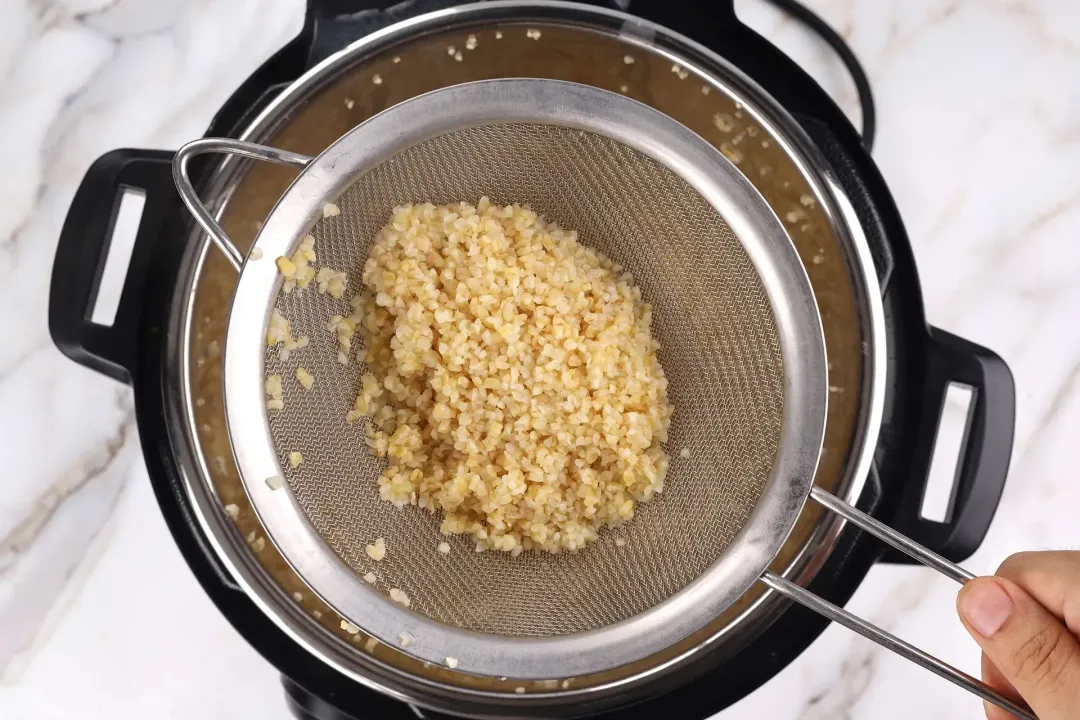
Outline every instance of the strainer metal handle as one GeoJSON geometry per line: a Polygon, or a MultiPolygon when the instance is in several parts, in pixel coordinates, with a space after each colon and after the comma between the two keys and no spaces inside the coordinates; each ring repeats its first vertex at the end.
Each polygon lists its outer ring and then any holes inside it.
{"type": "Polygon", "coordinates": [[[200,225],[238,272],[245,258],[201,200],[190,179],[189,164],[191,159],[204,153],[220,153],[291,166],[303,169],[313,159],[309,156],[272,147],[226,138],[205,138],[188,143],[178,150],[173,161],[173,179],[182,200],[200,225]]]}
{"type": "MultiPolygon", "coordinates": [[[[940,676],[1024,720],[1039,720],[1029,708],[1006,697],[983,682],[848,611],[823,599],[806,589],[767,570],[760,578],[763,583],[790,599],[878,644],[882,647],[940,676]]],[[[873,535],[901,552],[963,585],[974,579],[975,575],[912,540],[819,487],[813,486],[810,496],[819,504],[873,535]]]]}

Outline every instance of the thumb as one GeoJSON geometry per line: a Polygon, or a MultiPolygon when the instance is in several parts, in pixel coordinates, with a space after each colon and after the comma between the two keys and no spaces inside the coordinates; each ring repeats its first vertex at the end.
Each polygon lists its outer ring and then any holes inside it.
{"type": "Polygon", "coordinates": [[[1041,720],[1061,720],[1074,719],[1080,706],[1080,643],[1061,622],[1016,584],[1003,578],[982,577],[969,582],[959,593],[957,604],[961,619],[986,656],[1031,707],[1041,720]]]}

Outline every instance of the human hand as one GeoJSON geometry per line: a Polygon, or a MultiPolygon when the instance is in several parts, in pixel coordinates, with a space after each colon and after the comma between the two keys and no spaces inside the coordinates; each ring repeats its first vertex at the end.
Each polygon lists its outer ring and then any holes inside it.
{"type": "MultiPolygon", "coordinates": [[[[983,650],[982,673],[984,681],[1012,698],[1025,701],[1040,720],[1077,720],[1080,716],[1080,552],[1022,552],[1011,556],[999,567],[995,577],[981,577],[967,583],[958,595],[957,608],[964,625],[983,650]]],[[[986,713],[988,720],[1008,720],[1013,715],[986,702],[986,713]]]]}

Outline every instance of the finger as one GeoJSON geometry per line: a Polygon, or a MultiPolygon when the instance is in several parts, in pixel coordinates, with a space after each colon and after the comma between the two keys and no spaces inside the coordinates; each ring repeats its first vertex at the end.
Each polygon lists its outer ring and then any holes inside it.
{"type": "Polygon", "coordinates": [[[988,658],[1028,703],[1041,720],[1063,720],[1075,718],[1076,708],[1080,707],[1080,644],[1061,622],[1012,581],[1001,578],[978,578],[967,583],[957,596],[958,611],[966,627],[988,658]]]}
{"type": "Polygon", "coordinates": [[[1013,699],[1019,699],[1020,695],[1014,686],[983,652],[982,659],[982,677],[985,682],[1009,697],[1013,699]]]}
{"type": "MultiPolygon", "coordinates": [[[[981,660],[982,664],[982,678],[984,682],[1014,701],[1024,702],[1020,695],[1009,681],[983,652],[981,660]]],[[[987,701],[984,701],[984,710],[988,720],[1014,720],[1014,716],[1007,711],[987,701]]]]}
{"type": "Polygon", "coordinates": [[[1074,634],[1080,635],[1080,552],[1070,551],[1019,552],[1009,557],[999,568],[996,575],[1013,581],[1027,592],[1040,604],[1063,621],[1074,634]]]}

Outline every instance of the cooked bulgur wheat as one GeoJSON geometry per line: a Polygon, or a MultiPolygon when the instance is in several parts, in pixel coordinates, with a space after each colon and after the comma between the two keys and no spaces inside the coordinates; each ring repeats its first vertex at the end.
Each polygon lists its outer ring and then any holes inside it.
{"type": "Polygon", "coordinates": [[[270,348],[281,343],[282,347],[279,353],[279,360],[283,362],[288,360],[292,351],[307,347],[309,340],[305,335],[294,339],[291,335],[291,327],[289,321],[282,316],[276,307],[272,312],[266,336],[267,344],[270,348]]]}
{"type": "Polygon", "coordinates": [[[327,293],[336,298],[340,298],[343,296],[347,286],[347,278],[346,273],[324,267],[319,269],[315,277],[317,284],[318,291],[325,294],[327,293]]]}
{"type": "Polygon", "coordinates": [[[296,370],[296,377],[298,381],[305,389],[310,390],[314,384],[314,378],[303,366],[298,366],[296,370]]]}
{"type": "Polygon", "coordinates": [[[295,287],[306,288],[315,277],[316,273],[311,264],[315,262],[317,258],[314,248],[315,241],[313,236],[307,234],[302,240],[300,245],[291,258],[280,256],[275,261],[280,273],[286,278],[281,289],[285,294],[289,294],[295,287]]]}
{"type": "Polygon", "coordinates": [[[379,232],[363,271],[364,295],[353,300],[354,315],[331,323],[347,351],[353,326],[361,332],[366,349],[359,355],[369,366],[348,421],[370,416],[366,437],[373,452],[390,463],[378,481],[382,499],[444,512],[442,532],[471,534],[479,546],[518,553],[524,549],[577,550],[596,538],[599,528],[632,519],[636,506],[662,490],[669,459],[659,444],[665,441],[672,411],[650,328],[651,311],[629,274],[601,254],[578,243],[576,233],[545,222],[526,206],[497,207],[483,197],[477,205],[409,205],[395,208],[391,221],[379,232]]]}
{"type": "Polygon", "coordinates": [[[366,554],[373,560],[377,562],[382,561],[386,554],[386,548],[384,539],[381,537],[376,539],[374,543],[366,546],[366,554]]]}
{"type": "Polygon", "coordinates": [[[276,374],[268,376],[265,382],[265,392],[267,396],[266,403],[268,410],[282,410],[284,406],[283,403],[283,392],[281,380],[281,376],[276,374]]]}

